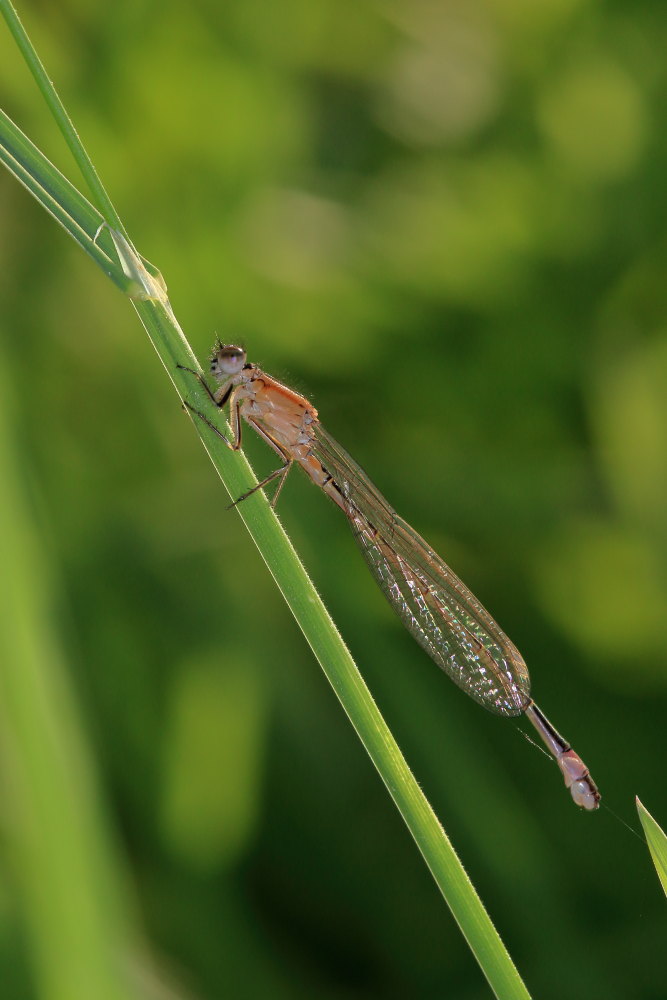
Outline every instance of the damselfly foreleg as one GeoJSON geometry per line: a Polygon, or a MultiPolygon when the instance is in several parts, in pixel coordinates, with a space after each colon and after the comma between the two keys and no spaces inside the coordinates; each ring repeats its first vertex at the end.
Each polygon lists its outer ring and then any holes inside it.
{"type": "Polygon", "coordinates": [[[179,369],[194,375],[208,395],[211,401],[216,407],[220,407],[224,405],[224,403],[219,403],[214,392],[210,388],[203,375],[199,372],[186,366],[182,365],[180,363],[175,366],[179,369]]]}
{"type": "Polygon", "coordinates": [[[178,364],[177,367],[194,375],[206,391],[211,401],[220,410],[229,402],[230,411],[229,416],[232,427],[233,437],[231,442],[227,437],[207,416],[184,399],[183,404],[192,413],[198,417],[232,450],[237,451],[241,448],[242,427],[240,413],[240,405],[235,399],[234,386],[230,385],[228,389],[219,400],[217,394],[213,393],[203,376],[198,372],[185,366],[178,364]]]}

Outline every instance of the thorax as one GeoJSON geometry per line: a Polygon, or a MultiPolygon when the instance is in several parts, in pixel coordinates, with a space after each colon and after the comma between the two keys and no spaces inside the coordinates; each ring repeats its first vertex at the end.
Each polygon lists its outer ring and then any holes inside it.
{"type": "Polygon", "coordinates": [[[317,410],[305,398],[257,368],[247,374],[235,390],[235,396],[239,403],[241,416],[249,423],[260,425],[270,437],[285,448],[295,460],[303,462],[309,453],[313,435],[313,425],[318,421],[317,410]]]}

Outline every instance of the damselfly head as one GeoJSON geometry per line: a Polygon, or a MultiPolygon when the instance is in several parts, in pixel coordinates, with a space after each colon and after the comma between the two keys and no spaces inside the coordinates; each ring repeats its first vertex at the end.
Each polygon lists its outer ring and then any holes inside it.
{"type": "Polygon", "coordinates": [[[224,345],[218,342],[211,358],[211,371],[214,376],[219,379],[237,375],[243,368],[246,362],[246,353],[244,349],[235,345],[224,345]]]}

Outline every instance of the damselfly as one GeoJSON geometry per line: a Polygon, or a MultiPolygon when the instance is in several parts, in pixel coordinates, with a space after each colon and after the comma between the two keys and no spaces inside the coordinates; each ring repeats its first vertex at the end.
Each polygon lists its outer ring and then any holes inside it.
{"type": "Polygon", "coordinates": [[[243,418],[281,458],[281,465],[235,502],[277,480],[272,502],[274,507],[291,466],[296,462],[346,515],[363,555],[378,584],[412,636],[459,687],[487,709],[502,716],[526,715],[555,759],[576,804],[587,810],[597,809],[601,796],[583,761],[553,727],[530,696],[530,680],[527,667],[519,651],[469,589],[415,531],[397,515],[361,469],[320,424],[316,409],[303,397],[247,361],[246,353],[240,346],[217,344],[211,359],[211,371],[220,385],[215,393],[201,380],[218,409],[228,405],[233,436],[231,441],[202,413],[194,410],[234,451],[240,449],[243,418]]]}

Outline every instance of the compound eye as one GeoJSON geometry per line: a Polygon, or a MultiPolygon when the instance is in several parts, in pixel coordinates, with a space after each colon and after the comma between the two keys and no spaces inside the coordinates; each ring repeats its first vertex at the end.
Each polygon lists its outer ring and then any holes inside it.
{"type": "Polygon", "coordinates": [[[219,376],[233,376],[239,373],[243,368],[246,362],[246,353],[244,349],[235,345],[226,345],[218,344],[211,360],[211,370],[214,375],[219,376]]]}

